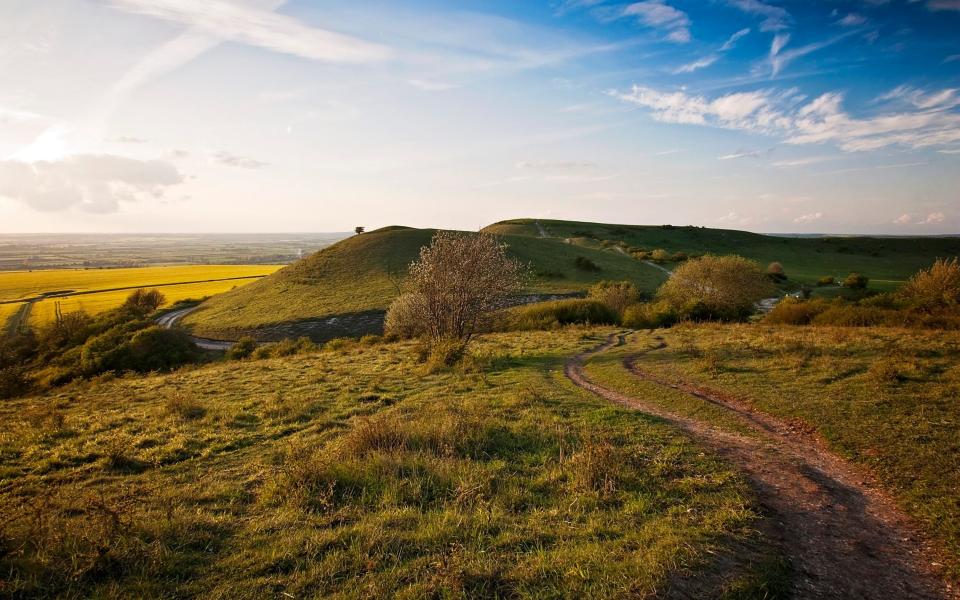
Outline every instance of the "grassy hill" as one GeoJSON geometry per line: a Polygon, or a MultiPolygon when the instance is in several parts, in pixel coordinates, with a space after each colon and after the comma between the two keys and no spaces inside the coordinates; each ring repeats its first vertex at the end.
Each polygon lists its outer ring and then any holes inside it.
{"type": "Polygon", "coordinates": [[[648,250],[661,248],[671,253],[681,251],[690,254],[737,254],[766,264],[773,261],[782,262],[790,279],[802,283],[813,284],[822,276],[831,275],[841,279],[853,270],[871,278],[871,287],[881,290],[893,289],[918,270],[929,266],[936,258],[960,256],[960,238],[841,237],[793,238],[765,235],[742,231],[694,227],[626,225],[565,221],[520,219],[502,222],[489,226],[486,231],[539,237],[542,227],[551,238],[568,239],[575,244],[598,247],[602,241],[619,242],[648,250]]]}
{"type": "MultiPolygon", "coordinates": [[[[497,223],[484,228],[506,242],[512,255],[529,264],[535,276],[527,291],[535,293],[579,292],[600,279],[631,280],[642,290],[652,293],[665,280],[663,272],[625,253],[622,246],[701,254],[738,254],[765,263],[781,261],[792,283],[814,284],[822,275],[834,275],[839,281],[853,270],[870,277],[872,289],[891,290],[918,270],[931,264],[936,258],[960,255],[960,238],[869,238],[865,237],[793,238],[770,236],[741,231],[690,227],[621,225],[563,221],[522,219],[497,223]],[[599,270],[584,270],[574,265],[578,256],[591,260],[599,270]]],[[[341,241],[248,286],[212,298],[184,320],[184,325],[200,336],[234,338],[249,331],[281,324],[386,309],[397,294],[404,272],[437,230],[388,227],[341,241]]]]}
{"type": "Polygon", "coordinates": [[[460,371],[423,375],[412,344],[360,345],[281,359],[229,362],[160,376],[126,377],[74,385],[43,397],[6,401],[0,407],[5,428],[0,466],[0,594],[8,597],[401,598],[509,597],[514,598],[625,597],[767,597],[782,576],[760,532],[763,520],[742,477],[667,424],[609,404],[572,386],[558,374],[567,355],[597,343],[602,336],[571,328],[565,331],[489,336],[476,346],[476,363],[460,371]]]}
{"type": "MultiPolygon", "coordinates": [[[[255,283],[210,299],[184,320],[184,325],[201,335],[232,337],[243,331],[282,323],[315,319],[336,315],[386,309],[398,292],[398,286],[409,264],[418,257],[420,248],[428,244],[436,230],[389,227],[349,238],[316,253],[255,283]]],[[[620,253],[574,246],[558,240],[508,234],[499,236],[508,245],[510,254],[530,265],[534,276],[528,292],[556,293],[578,291],[601,279],[632,280],[642,289],[653,291],[662,283],[664,275],[656,269],[620,253]],[[576,267],[575,260],[582,256],[594,262],[600,270],[590,272],[576,267]]]]}

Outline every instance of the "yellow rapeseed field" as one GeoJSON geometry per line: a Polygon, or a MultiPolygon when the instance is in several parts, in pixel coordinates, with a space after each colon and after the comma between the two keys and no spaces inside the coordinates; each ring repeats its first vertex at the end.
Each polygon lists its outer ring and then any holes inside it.
{"type": "MultiPolygon", "coordinates": [[[[90,314],[100,313],[120,305],[135,287],[149,288],[157,287],[164,295],[169,303],[192,298],[197,299],[221,293],[254,281],[256,277],[267,275],[279,269],[282,265],[194,265],[182,266],[112,269],[98,269],[0,272],[0,300],[17,300],[54,292],[87,292],[97,290],[112,290],[47,299],[35,302],[30,311],[30,325],[41,325],[53,319],[57,301],[64,313],[83,310],[90,314]]],[[[10,318],[19,308],[22,303],[0,304],[0,325],[5,326],[10,318]]]]}
{"type": "Polygon", "coordinates": [[[16,303],[14,304],[0,304],[0,336],[4,332],[10,319],[21,307],[22,303],[16,303]]]}
{"type": "Polygon", "coordinates": [[[271,274],[282,265],[188,265],[176,266],[110,269],[84,269],[0,272],[0,300],[16,300],[56,291],[78,291],[101,290],[125,287],[150,287],[158,285],[205,281],[238,277],[249,277],[271,274]]]}

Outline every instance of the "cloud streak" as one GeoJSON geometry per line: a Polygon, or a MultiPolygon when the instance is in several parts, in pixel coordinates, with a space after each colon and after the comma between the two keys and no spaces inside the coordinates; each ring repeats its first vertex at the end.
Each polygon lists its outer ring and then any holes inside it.
{"type": "MultiPolygon", "coordinates": [[[[799,98],[790,90],[779,93],[769,90],[733,93],[710,99],[701,95],[691,95],[681,91],[664,92],[641,86],[635,86],[627,92],[611,91],[611,95],[627,103],[649,109],[653,118],[661,122],[709,126],[779,137],[786,143],[795,145],[833,143],[846,151],[865,151],[891,147],[902,147],[912,149],[946,146],[960,142],[960,114],[943,110],[926,110],[914,109],[863,118],[853,117],[842,108],[843,94],[836,92],[826,93],[805,104],[799,104],[799,98]]],[[[925,98],[947,98],[943,91],[924,94],[925,98]]]]}

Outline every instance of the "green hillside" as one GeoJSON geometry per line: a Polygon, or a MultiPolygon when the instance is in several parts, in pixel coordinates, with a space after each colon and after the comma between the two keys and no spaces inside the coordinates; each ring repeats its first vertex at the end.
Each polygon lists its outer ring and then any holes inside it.
{"type": "Polygon", "coordinates": [[[576,245],[599,246],[604,241],[625,243],[630,246],[651,250],[661,248],[670,252],[682,251],[691,254],[736,254],[765,263],[780,261],[792,280],[802,283],[815,283],[821,276],[830,275],[840,278],[852,271],[860,272],[871,278],[871,287],[882,290],[892,289],[922,268],[928,267],[936,258],[960,255],[960,238],[913,237],[847,237],[793,238],[765,235],[741,231],[696,227],[625,225],[565,221],[520,219],[502,222],[489,226],[486,231],[540,237],[542,227],[550,238],[569,240],[576,245]]]}
{"type": "MultiPolygon", "coordinates": [[[[199,335],[215,337],[232,337],[243,331],[279,324],[387,308],[398,292],[398,286],[409,264],[417,258],[421,247],[428,244],[436,230],[389,227],[346,239],[252,284],[212,298],[184,320],[184,325],[199,335]]],[[[656,269],[619,252],[578,247],[560,240],[508,234],[499,236],[509,247],[510,254],[530,265],[534,276],[528,291],[534,293],[557,293],[578,291],[601,279],[632,280],[642,289],[653,292],[662,282],[665,275],[656,269]],[[574,264],[578,257],[588,258],[599,270],[582,270],[574,264]]]]}

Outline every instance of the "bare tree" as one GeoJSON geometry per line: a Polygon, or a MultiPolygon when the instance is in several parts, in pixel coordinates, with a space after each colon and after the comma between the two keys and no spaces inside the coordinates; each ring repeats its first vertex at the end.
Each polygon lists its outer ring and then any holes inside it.
{"type": "Polygon", "coordinates": [[[433,236],[430,246],[421,249],[419,260],[412,264],[407,282],[408,293],[397,299],[388,314],[388,322],[397,323],[397,330],[420,331],[433,341],[454,340],[465,346],[480,329],[491,313],[502,306],[505,298],[519,289],[527,277],[527,267],[506,254],[506,247],[493,236],[485,233],[471,234],[448,232],[439,232],[433,236]],[[401,316],[403,321],[414,320],[417,326],[400,327],[401,316]]]}

